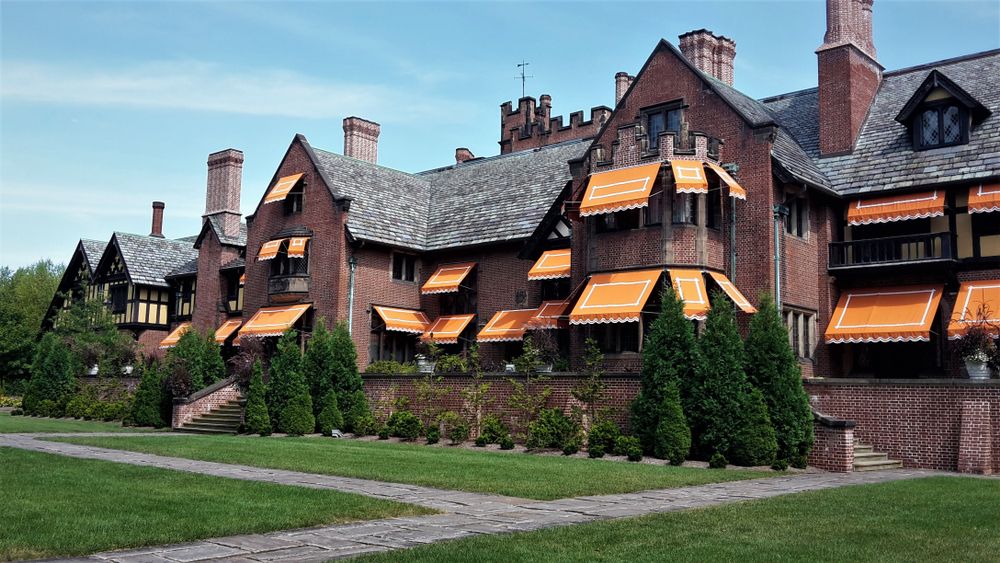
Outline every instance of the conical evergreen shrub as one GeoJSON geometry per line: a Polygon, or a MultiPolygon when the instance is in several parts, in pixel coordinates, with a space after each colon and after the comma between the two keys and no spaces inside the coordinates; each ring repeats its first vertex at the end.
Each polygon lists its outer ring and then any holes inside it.
{"type": "Polygon", "coordinates": [[[344,411],[345,425],[348,431],[356,434],[363,435],[371,431],[370,427],[374,421],[367,399],[362,390],[357,390],[350,398],[350,407],[344,411]]]}
{"type": "Polygon", "coordinates": [[[662,294],[662,312],[652,324],[642,352],[643,366],[641,374],[640,391],[632,405],[632,433],[639,439],[643,449],[648,454],[654,454],[655,436],[660,419],[660,410],[664,400],[664,390],[668,382],[673,381],[677,386],[681,399],[682,408],[686,408],[691,400],[690,384],[693,380],[699,356],[698,345],[692,324],[683,314],[683,302],[678,299],[673,287],[667,287],[662,294]]]}
{"type": "Polygon", "coordinates": [[[48,332],[43,337],[37,349],[36,356],[31,368],[31,377],[27,385],[25,394],[37,402],[48,400],[57,402],[67,393],[72,393],[75,389],[75,381],[73,373],[73,363],[69,345],[61,338],[52,332],[48,332]]]}
{"type": "Polygon", "coordinates": [[[130,414],[130,419],[136,426],[161,428],[167,425],[161,414],[161,405],[162,399],[161,395],[164,391],[159,373],[158,365],[155,361],[144,371],[135,395],[130,414]]]}
{"type": "Polygon", "coordinates": [[[263,436],[270,435],[272,431],[272,425],[268,413],[266,402],[266,389],[262,377],[262,367],[259,358],[253,365],[247,397],[247,403],[244,414],[245,425],[248,433],[259,434],[263,436]]]}
{"type": "MultiPolygon", "coordinates": [[[[352,401],[362,389],[362,379],[357,367],[357,352],[345,322],[339,321],[332,335],[333,365],[332,384],[338,395],[338,403],[343,410],[349,410],[354,406],[352,401]]],[[[364,406],[367,410],[367,400],[364,406]]]]}
{"type": "Polygon", "coordinates": [[[203,346],[203,352],[202,365],[204,370],[202,383],[206,387],[226,378],[226,368],[224,359],[222,358],[221,347],[215,340],[215,331],[209,331],[205,339],[203,346]]]}
{"type": "Polygon", "coordinates": [[[770,465],[774,462],[778,447],[762,393],[757,389],[752,389],[747,396],[744,410],[742,423],[729,449],[730,454],[727,456],[733,464],[743,466],[755,466],[770,465]]]}
{"type": "Polygon", "coordinates": [[[308,392],[304,391],[289,400],[281,412],[279,429],[283,432],[291,436],[301,436],[305,434],[313,432],[315,425],[315,418],[312,413],[313,409],[312,400],[308,392]]]}
{"type": "Polygon", "coordinates": [[[744,370],[743,343],[738,332],[731,302],[722,293],[715,293],[699,343],[700,358],[692,385],[690,405],[685,411],[692,434],[694,455],[702,459],[707,459],[717,452],[731,459],[729,450],[741,425],[748,387],[744,370]]]}
{"type": "Polygon", "coordinates": [[[336,375],[336,360],[334,348],[334,338],[326,329],[324,319],[318,318],[315,323],[313,334],[307,344],[307,348],[302,361],[302,369],[314,406],[314,414],[319,416],[326,402],[327,393],[334,388],[333,380],[336,375]]]}
{"type": "Polygon", "coordinates": [[[665,385],[663,402],[660,409],[660,420],[655,432],[654,453],[657,458],[670,460],[671,465],[680,466],[689,454],[691,443],[691,432],[681,407],[679,392],[675,381],[670,381],[665,385]]]}
{"type": "Polygon", "coordinates": [[[761,391],[777,439],[779,459],[789,459],[808,454],[814,441],[813,430],[813,419],[808,396],[802,387],[801,372],[796,355],[789,343],[788,332],[780,317],[772,296],[768,294],[761,294],[759,311],[751,320],[749,334],[745,342],[745,371],[750,384],[761,391]]]}
{"type": "Polygon", "coordinates": [[[302,357],[295,331],[289,327],[283,334],[278,341],[275,353],[271,360],[266,397],[268,412],[272,425],[276,425],[281,419],[281,414],[291,399],[304,393],[308,395],[308,389],[301,371],[302,357]]]}
{"type": "Polygon", "coordinates": [[[168,375],[183,368],[190,377],[190,393],[200,390],[206,386],[204,375],[205,371],[204,360],[206,356],[205,351],[205,341],[200,336],[197,330],[191,327],[181,334],[176,345],[168,350],[164,363],[164,370],[168,375]]]}
{"type": "Polygon", "coordinates": [[[336,391],[331,388],[324,397],[321,406],[321,411],[319,415],[316,419],[316,425],[319,432],[326,436],[330,436],[333,429],[344,430],[344,419],[338,407],[336,391]]]}

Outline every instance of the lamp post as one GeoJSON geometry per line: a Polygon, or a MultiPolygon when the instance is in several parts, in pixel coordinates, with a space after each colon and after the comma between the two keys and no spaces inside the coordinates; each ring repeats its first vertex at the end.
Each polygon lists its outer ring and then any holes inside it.
{"type": "Polygon", "coordinates": [[[349,306],[348,329],[350,335],[353,339],[353,334],[352,330],[353,324],[354,296],[355,276],[355,272],[358,262],[357,258],[352,256],[347,261],[350,268],[349,291],[349,306]]]}

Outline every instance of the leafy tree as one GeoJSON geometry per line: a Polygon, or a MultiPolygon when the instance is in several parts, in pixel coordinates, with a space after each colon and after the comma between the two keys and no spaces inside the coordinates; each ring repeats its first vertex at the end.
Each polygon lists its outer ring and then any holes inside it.
{"type": "Polygon", "coordinates": [[[691,391],[690,408],[685,410],[692,433],[695,454],[706,459],[716,452],[730,458],[730,448],[743,420],[743,407],[746,403],[748,386],[743,368],[743,343],[738,332],[732,305],[722,293],[714,293],[712,300],[712,307],[707,316],[705,327],[700,339],[700,360],[695,370],[695,375],[691,391]]]}
{"type": "MultiPolygon", "coordinates": [[[[424,428],[430,427],[431,423],[436,421],[439,415],[446,410],[441,405],[442,398],[452,391],[452,387],[442,385],[443,376],[434,377],[431,373],[420,379],[414,379],[413,384],[416,389],[416,401],[422,408],[419,414],[424,428]]],[[[480,425],[476,424],[477,432],[480,425]]]]}
{"type": "Polygon", "coordinates": [[[36,352],[37,338],[41,330],[41,323],[51,304],[64,270],[63,265],[55,265],[49,260],[42,260],[14,271],[7,267],[0,268],[0,381],[30,378],[30,368],[36,352]]]}
{"type": "Polygon", "coordinates": [[[130,420],[136,425],[161,428],[167,425],[164,420],[161,413],[162,395],[164,391],[159,373],[158,364],[154,362],[144,370],[133,402],[130,416],[130,420]]]}
{"type": "Polygon", "coordinates": [[[300,393],[290,398],[284,407],[281,411],[279,429],[287,434],[291,436],[300,436],[312,432],[315,427],[315,418],[312,413],[313,409],[312,401],[311,397],[308,393],[303,382],[300,393]]]}
{"type": "Polygon", "coordinates": [[[72,361],[69,347],[65,341],[52,332],[48,332],[43,337],[38,347],[35,360],[31,368],[31,377],[25,394],[30,396],[38,402],[49,400],[57,403],[65,394],[74,392],[75,386],[75,381],[72,370],[72,361]]]}
{"type": "Polygon", "coordinates": [[[483,411],[486,405],[494,401],[496,397],[487,397],[493,383],[483,381],[482,358],[479,352],[478,344],[474,343],[469,347],[468,359],[470,368],[472,372],[471,382],[468,387],[464,388],[460,392],[464,400],[464,409],[471,419],[477,438],[485,431],[483,427],[483,411]]]}
{"type": "Polygon", "coordinates": [[[760,310],[751,318],[749,334],[745,342],[745,371],[750,384],[761,391],[777,439],[779,459],[789,459],[808,454],[813,444],[813,420],[808,395],[803,389],[800,369],[795,353],[789,344],[787,329],[782,322],[772,296],[765,293],[760,296],[760,310]]]}
{"type": "MultiPolygon", "coordinates": [[[[276,351],[271,361],[266,397],[269,416],[272,424],[277,424],[280,420],[281,415],[290,400],[304,393],[308,395],[308,389],[301,369],[302,357],[297,340],[297,333],[289,327],[278,340],[276,351]]],[[[310,410],[313,402],[309,400],[310,410]]],[[[311,410],[309,416],[313,417],[311,410]]]]}
{"type": "Polygon", "coordinates": [[[752,466],[771,465],[778,450],[778,446],[762,393],[754,388],[746,397],[746,404],[743,410],[743,420],[731,444],[729,457],[735,465],[752,466]]]}
{"type": "Polygon", "coordinates": [[[176,384],[185,372],[190,379],[190,383],[186,393],[192,393],[205,387],[205,359],[207,355],[205,349],[205,341],[196,329],[190,328],[181,334],[176,345],[167,352],[164,363],[167,372],[175,385],[175,389],[179,389],[176,384]]]}
{"type": "Polygon", "coordinates": [[[683,316],[683,302],[678,299],[673,288],[668,286],[662,294],[662,312],[652,324],[642,352],[643,365],[640,382],[640,391],[632,405],[632,434],[639,438],[644,452],[654,455],[655,435],[661,416],[661,408],[664,403],[664,391],[668,382],[674,382],[678,389],[683,411],[688,412],[693,406],[692,384],[695,379],[695,370],[699,362],[699,350],[692,322],[683,316]]]}
{"type": "Polygon", "coordinates": [[[259,434],[263,436],[270,435],[272,431],[272,424],[269,417],[266,401],[266,389],[262,379],[263,373],[261,363],[259,359],[253,365],[247,397],[247,403],[244,414],[245,423],[248,433],[259,434]]]}
{"type": "Polygon", "coordinates": [[[321,406],[321,411],[319,415],[316,419],[316,426],[321,434],[329,436],[334,429],[342,429],[344,426],[344,419],[338,407],[336,391],[331,388],[324,397],[321,406]]]}
{"type": "Polygon", "coordinates": [[[318,318],[316,322],[312,337],[308,341],[306,351],[302,360],[302,370],[313,401],[315,413],[318,416],[323,408],[327,392],[334,389],[334,382],[337,372],[335,344],[333,335],[327,331],[323,318],[318,318]]]}
{"type": "Polygon", "coordinates": [[[670,460],[671,465],[679,466],[683,463],[689,452],[691,444],[691,432],[681,406],[679,391],[675,381],[668,381],[665,387],[663,404],[660,409],[660,418],[654,437],[654,453],[657,458],[670,460]]]}
{"type": "MultiPolygon", "coordinates": [[[[81,375],[87,372],[94,365],[105,366],[104,375],[113,374],[117,377],[125,366],[131,365],[136,361],[139,347],[132,333],[119,331],[110,311],[99,299],[74,299],[70,307],[59,312],[53,331],[70,342],[74,363],[74,373],[81,375]]],[[[88,290],[84,286],[83,293],[88,290]]]]}
{"type": "Polygon", "coordinates": [[[215,336],[215,330],[208,332],[204,341],[203,350],[202,365],[204,370],[202,380],[203,386],[208,386],[213,384],[226,378],[226,369],[225,362],[222,357],[221,348],[216,341],[215,336]]]}
{"type": "Polygon", "coordinates": [[[584,371],[589,374],[589,378],[579,381],[570,391],[571,395],[584,406],[582,410],[574,404],[572,411],[575,418],[587,429],[599,423],[599,417],[601,413],[600,405],[604,402],[607,392],[607,384],[600,379],[605,372],[600,366],[604,359],[596,340],[588,338],[586,342],[585,362],[586,366],[584,371]]]}

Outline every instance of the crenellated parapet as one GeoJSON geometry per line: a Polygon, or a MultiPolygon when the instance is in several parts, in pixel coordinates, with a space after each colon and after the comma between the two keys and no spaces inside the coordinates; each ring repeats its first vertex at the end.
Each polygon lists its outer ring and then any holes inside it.
{"type": "Polygon", "coordinates": [[[509,101],[501,104],[501,154],[505,154],[554,144],[597,134],[610,116],[612,109],[606,106],[591,107],[589,119],[584,120],[584,111],[570,113],[568,124],[564,124],[563,116],[551,117],[551,95],[542,95],[537,101],[532,97],[524,97],[518,100],[517,109],[509,101]]]}

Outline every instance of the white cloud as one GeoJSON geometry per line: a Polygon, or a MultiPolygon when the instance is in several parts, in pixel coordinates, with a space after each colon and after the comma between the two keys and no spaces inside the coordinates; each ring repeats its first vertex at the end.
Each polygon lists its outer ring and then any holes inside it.
{"type": "Polygon", "coordinates": [[[0,96],[5,103],[10,101],[85,106],[123,106],[160,109],[174,109],[304,118],[339,118],[349,115],[360,115],[386,123],[403,122],[421,118],[440,109],[446,102],[452,112],[457,109],[453,100],[437,100],[413,91],[406,84],[394,89],[379,85],[334,83],[283,69],[263,69],[250,72],[233,70],[221,64],[200,62],[152,62],[121,70],[90,70],[25,61],[4,61],[0,96]]]}

